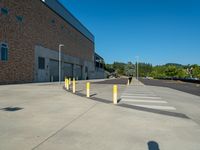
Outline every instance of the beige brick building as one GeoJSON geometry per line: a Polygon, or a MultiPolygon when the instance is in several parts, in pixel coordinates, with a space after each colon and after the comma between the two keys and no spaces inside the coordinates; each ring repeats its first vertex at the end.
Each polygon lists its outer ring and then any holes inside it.
{"type": "Polygon", "coordinates": [[[80,79],[103,78],[104,76],[104,70],[101,64],[103,60],[96,62],[95,52],[94,47],[95,47],[94,36],[61,4],[56,0],[0,0],[0,23],[1,21],[0,30],[0,83],[13,83],[36,82],[42,82],[57,81],[59,77],[58,73],[59,65],[59,43],[64,45],[61,49],[61,78],[63,81],[64,76],[75,77],[80,79]],[[100,68],[97,72],[96,66],[100,68]],[[101,65],[96,65],[98,63],[101,65]]]}

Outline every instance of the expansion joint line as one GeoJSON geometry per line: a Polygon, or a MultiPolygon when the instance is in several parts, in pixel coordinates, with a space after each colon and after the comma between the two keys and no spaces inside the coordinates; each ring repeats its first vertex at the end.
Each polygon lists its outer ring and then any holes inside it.
{"type": "Polygon", "coordinates": [[[54,133],[48,137],[40,143],[31,149],[31,150],[35,150],[36,149],[51,138],[58,134],[60,132],[74,122],[80,118],[87,113],[97,105],[99,103],[96,103],[90,107],[84,112],[78,116],[68,123],[62,127],[54,133]]]}

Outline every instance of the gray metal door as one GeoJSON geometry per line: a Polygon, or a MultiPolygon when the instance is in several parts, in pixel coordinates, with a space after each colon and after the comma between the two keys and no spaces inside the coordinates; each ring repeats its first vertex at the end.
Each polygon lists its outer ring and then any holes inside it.
{"type": "Polygon", "coordinates": [[[59,79],[59,62],[55,60],[50,60],[49,71],[50,69],[50,80],[51,82],[53,78],[53,81],[58,81],[59,79]]]}
{"type": "Polygon", "coordinates": [[[45,82],[46,80],[46,71],[44,70],[38,69],[38,82],[45,82]]]}
{"type": "Polygon", "coordinates": [[[79,80],[82,79],[82,66],[76,65],[75,69],[76,68],[75,74],[76,76],[75,75],[76,79],[78,77],[79,80]]]}
{"type": "Polygon", "coordinates": [[[73,76],[73,65],[68,63],[64,63],[63,66],[62,71],[63,69],[62,73],[63,71],[63,79],[64,77],[68,77],[72,78],[73,76]]]}
{"type": "Polygon", "coordinates": [[[37,73],[38,71],[37,78],[38,83],[39,82],[44,82],[49,80],[46,79],[47,75],[47,72],[45,62],[45,58],[43,57],[38,57],[38,68],[37,73]]]}

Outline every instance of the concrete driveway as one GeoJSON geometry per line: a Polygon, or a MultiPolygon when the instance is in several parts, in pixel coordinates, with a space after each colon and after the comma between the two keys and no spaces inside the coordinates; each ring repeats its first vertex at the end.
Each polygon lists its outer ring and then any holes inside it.
{"type": "MultiPolygon", "coordinates": [[[[64,85],[54,84],[36,84],[14,85],[0,86],[0,149],[9,150],[29,150],[33,149],[38,150],[80,150],[109,150],[113,149],[118,150],[128,150],[132,149],[137,150],[165,150],[173,149],[180,150],[197,150],[200,146],[200,128],[199,124],[189,118],[183,118],[145,111],[113,105],[111,102],[112,98],[112,84],[97,84],[93,83],[93,93],[96,93],[94,100],[85,98],[84,95],[85,82],[79,82],[77,86],[79,90],[79,95],[75,95],[65,91],[62,87],[64,85]]],[[[119,98],[124,91],[126,87],[125,85],[119,85],[119,98]]]]}

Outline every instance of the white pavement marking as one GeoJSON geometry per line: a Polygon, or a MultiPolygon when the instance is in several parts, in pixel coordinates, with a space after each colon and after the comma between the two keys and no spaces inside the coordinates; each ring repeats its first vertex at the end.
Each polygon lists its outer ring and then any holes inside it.
{"type": "Polygon", "coordinates": [[[125,92],[122,94],[155,94],[153,93],[149,93],[145,92],[141,93],[135,92],[125,92]]]}
{"type": "Polygon", "coordinates": [[[160,97],[156,97],[148,96],[130,96],[126,95],[128,96],[121,96],[122,100],[124,98],[128,98],[135,99],[133,98],[144,99],[162,99],[160,97]]]}
{"type": "Polygon", "coordinates": [[[145,87],[147,86],[136,86],[132,84],[133,85],[127,86],[127,89],[122,93],[121,98],[121,102],[124,103],[134,106],[142,107],[147,108],[161,110],[176,110],[176,108],[175,107],[167,106],[168,102],[163,100],[162,99],[162,98],[156,95],[155,94],[155,93],[149,90],[150,89],[145,87]]]}
{"type": "Polygon", "coordinates": [[[148,103],[161,103],[166,104],[167,102],[166,101],[152,100],[137,100],[133,99],[135,100],[127,99],[123,99],[123,101],[128,102],[135,102],[148,103]]]}
{"type": "Polygon", "coordinates": [[[155,95],[150,95],[144,94],[140,95],[136,94],[125,94],[121,95],[121,97],[125,96],[123,97],[130,96],[130,97],[133,96],[144,96],[155,97],[159,97],[155,95]]]}
{"type": "Polygon", "coordinates": [[[142,91],[144,92],[139,91],[141,92],[137,91],[123,91],[126,93],[139,93],[137,94],[144,93],[152,93],[154,92],[150,92],[146,91],[148,92],[142,91]]]}
{"type": "Polygon", "coordinates": [[[176,110],[176,108],[175,107],[167,106],[161,106],[149,105],[145,105],[133,104],[129,104],[131,105],[141,107],[154,109],[165,110],[176,110]]]}

